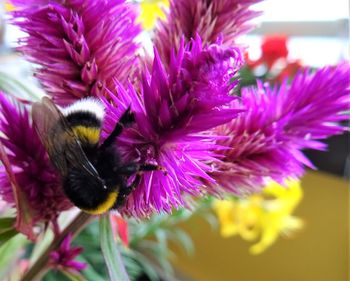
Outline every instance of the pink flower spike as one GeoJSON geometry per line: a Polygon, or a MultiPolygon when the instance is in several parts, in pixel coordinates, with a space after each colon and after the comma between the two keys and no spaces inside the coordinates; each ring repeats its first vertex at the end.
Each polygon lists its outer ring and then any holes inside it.
{"type": "Polygon", "coordinates": [[[140,184],[129,197],[124,208],[120,211],[136,217],[147,216],[154,212],[171,212],[173,208],[178,208],[187,205],[186,195],[200,196],[206,193],[215,193],[215,190],[203,186],[201,179],[214,181],[208,174],[213,168],[207,164],[217,157],[215,151],[218,147],[215,143],[216,137],[210,133],[211,129],[235,119],[242,110],[241,106],[236,108],[237,98],[230,93],[236,84],[232,79],[242,64],[242,58],[239,48],[222,46],[221,44],[214,44],[204,47],[199,36],[187,44],[183,42],[179,52],[173,52],[171,63],[168,68],[164,65],[156,48],[152,70],[143,72],[140,94],[132,87],[126,89],[118,82],[114,91],[109,92],[112,104],[105,100],[106,109],[105,136],[110,132],[125,109],[130,106],[135,115],[136,122],[132,128],[126,129],[117,142],[118,150],[125,161],[160,165],[163,170],[142,173],[140,184]]]}
{"type": "Polygon", "coordinates": [[[248,109],[231,122],[219,127],[215,130],[217,134],[231,137],[217,141],[217,143],[230,148],[217,152],[223,154],[221,160],[215,163],[215,171],[209,174],[216,180],[215,187],[221,187],[226,191],[239,195],[261,190],[267,176],[280,183],[286,178],[291,177],[298,178],[303,174],[304,166],[316,169],[303,153],[303,149],[326,150],[326,145],[319,141],[334,135],[341,134],[348,129],[337,122],[349,120],[349,115],[343,112],[350,111],[350,63],[342,63],[337,66],[325,67],[314,72],[306,70],[296,75],[290,86],[285,83],[278,87],[271,88],[260,83],[257,88],[248,88],[243,90],[241,104],[248,109]]]}
{"type": "Polygon", "coordinates": [[[84,249],[81,247],[71,247],[72,238],[72,234],[68,234],[64,239],[58,249],[50,253],[50,258],[49,265],[54,268],[61,270],[65,270],[69,271],[73,273],[79,273],[88,266],[86,263],[74,260],[74,258],[80,254],[84,249]]]}
{"type": "Polygon", "coordinates": [[[123,83],[127,82],[134,71],[136,63],[136,52],[138,45],[133,41],[142,29],[135,23],[137,15],[132,4],[127,4],[125,0],[73,0],[61,1],[35,0],[29,1],[13,0],[12,2],[21,8],[13,12],[13,22],[28,34],[20,40],[21,44],[19,49],[29,60],[41,66],[35,74],[45,89],[52,97],[56,104],[67,105],[82,97],[91,96],[103,96],[107,88],[112,87],[114,76],[123,83]]]}
{"type": "Polygon", "coordinates": [[[170,6],[169,11],[165,20],[159,23],[156,27],[154,43],[159,52],[164,64],[168,65],[170,61],[172,48],[174,48],[178,51],[181,45],[181,38],[183,35],[186,43],[196,37],[196,33],[202,38],[204,46],[219,42],[226,46],[230,46],[235,45],[237,37],[250,31],[253,26],[248,22],[262,13],[249,9],[252,5],[262,0],[170,0],[170,6]]]}
{"type": "MultiPolygon", "coordinates": [[[[0,195],[7,203],[16,205],[18,212],[17,219],[21,221],[20,225],[31,228],[35,224],[39,222],[47,223],[52,222],[54,223],[61,212],[73,207],[63,192],[58,174],[51,164],[45,149],[40,140],[31,122],[30,116],[27,108],[15,102],[10,102],[5,94],[0,93],[0,142],[2,149],[0,160],[3,162],[5,169],[0,167],[0,195]]],[[[23,232],[28,235],[28,231],[19,226],[19,231],[23,232]]]]}

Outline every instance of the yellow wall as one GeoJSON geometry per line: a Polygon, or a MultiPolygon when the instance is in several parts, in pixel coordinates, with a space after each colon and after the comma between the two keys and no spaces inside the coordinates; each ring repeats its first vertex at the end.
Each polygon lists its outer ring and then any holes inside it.
{"type": "Polygon", "coordinates": [[[194,217],[183,226],[194,240],[196,254],[192,257],[188,257],[183,251],[177,251],[177,257],[175,264],[180,270],[188,274],[193,280],[202,281],[342,281],[349,281],[349,184],[342,179],[318,172],[309,172],[301,182],[304,189],[304,198],[295,214],[305,219],[306,225],[303,230],[295,235],[294,239],[280,238],[274,245],[259,256],[250,256],[248,250],[250,243],[243,241],[237,237],[224,239],[200,217],[194,217]]]}

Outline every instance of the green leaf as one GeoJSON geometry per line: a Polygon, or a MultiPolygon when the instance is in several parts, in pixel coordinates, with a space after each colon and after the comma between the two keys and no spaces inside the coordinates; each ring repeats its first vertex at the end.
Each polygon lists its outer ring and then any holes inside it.
{"type": "Polygon", "coordinates": [[[167,234],[166,230],[162,229],[158,229],[155,233],[155,236],[158,241],[159,245],[162,247],[167,248],[167,234]]]}
{"type": "Polygon", "coordinates": [[[122,247],[120,248],[124,263],[131,280],[138,280],[138,278],[142,275],[144,271],[141,265],[135,258],[134,253],[133,255],[133,250],[125,248],[126,247],[122,247]]]}
{"type": "Polygon", "coordinates": [[[107,267],[109,275],[111,281],[130,281],[125,268],[120,254],[114,239],[110,223],[109,214],[105,214],[100,217],[99,225],[100,227],[100,241],[102,253],[104,257],[107,267]]]}
{"type": "Polygon", "coordinates": [[[43,280],[41,281],[67,281],[71,280],[63,271],[59,270],[51,270],[47,272],[43,278],[43,280]]]}
{"type": "Polygon", "coordinates": [[[105,281],[105,280],[102,276],[97,273],[93,267],[93,265],[88,262],[84,257],[80,256],[80,260],[83,262],[88,263],[88,267],[83,271],[84,276],[86,276],[88,280],[101,281],[105,281]]]}
{"type": "Polygon", "coordinates": [[[136,260],[139,262],[143,261],[147,261],[150,267],[154,267],[156,262],[163,273],[167,276],[171,276],[173,275],[173,271],[172,266],[169,261],[169,257],[173,255],[169,248],[165,248],[158,243],[160,242],[150,241],[142,241],[139,246],[140,246],[134,253],[137,258],[136,260]],[[141,258],[144,257],[143,259],[141,258]]]}
{"type": "Polygon", "coordinates": [[[213,231],[218,231],[219,227],[219,224],[217,216],[210,212],[209,212],[205,214],[204,213],[204,218],[206,221],[210,226],[213,231]]]}
{"type": "Polygon", "coordinates": [[[53,232],[49,229],[48,228],[45,232],[41,233],[39,237],[40,239],[40,243],[36,243],[33,245],[33,249],[30,255],[30,259],[29,259],[31,264],[34,264],[37,260],[49,246],[54,238],[54,236],[53,232]]]}
{"type": "Polygon", "coordinates": [[[135,259],[140,265],[142,269],[142,270],[148,277],[151,281],[158,281],[160,280],[156,270],[155,270],[153,265],[151,261],[149,259],[139,252],[135,251],[132,252],[128,254],[135,259]]]}
{"type": "Polygon", "coordinates": [[[192,240],[188,234],[184,231],[180,229],[173,229],[173,230],[170,234],[170,238],[175,242],[179,243],[182,248],[186,251],[187,255],[192,256],[194,253],[194,248],[192,240]]]}
{"type": "Polygon", "coordinates": [[[16,259],[18,258],[21,253],[21,249],[28,243],[28,241],[24,235],[20,234],[19,234],[9,240],[4,244],[0,247],[0,280],[3,280],[5,274],[8,274],[8,270],[11,265],[16,263],[16,259]]]}
{"type": "Polygon", "coordinates": [[[14,228],[15,222],[16,222],[16,218],[12,217],[3,217],[1,218],[0,219],[0,233],[5,232],[3,231],[8,230],[14,228]]]}
{"type": "Polygon", "coordinates": [[[0,247],[2,246],[8,241],[16,235],[18,234],[18,231],[15,229],[11,229],[6,231],[5,231],[1,233],[0,234],[0,247]]]}
{"type": "Polygon", "coordinates": [[[16,235],[18,234],[18,232],[15,228],[15,226],[16,218],[12,217],[2,217],[4,218],[0,218],[0,247],[6,243],[12,238],[16,235]]]}
{"type": "Polygon", "coordinates": [[[81,275],[75,274],[64,270],[60,271],[71,281],[86,281],[86,279],[81,275]]]}

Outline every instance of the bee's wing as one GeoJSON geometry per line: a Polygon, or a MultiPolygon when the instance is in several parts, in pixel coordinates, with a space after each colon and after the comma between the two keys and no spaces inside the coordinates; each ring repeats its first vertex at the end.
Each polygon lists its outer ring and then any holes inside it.
{"type": "Polygon", "coordinates": [[[32,116],[34,125],[37,132],[49,155],[50,159],[58,170],[60,171],[62,175],[66,175],[68,165],[82,169],[89,173],[91,176],[99,177],[98,173],[94,167],[87,158],[75,134],[67,122],[64,116],[48,97],[44,97],[41,102],[34,103],[32,109],[32,116]]]}

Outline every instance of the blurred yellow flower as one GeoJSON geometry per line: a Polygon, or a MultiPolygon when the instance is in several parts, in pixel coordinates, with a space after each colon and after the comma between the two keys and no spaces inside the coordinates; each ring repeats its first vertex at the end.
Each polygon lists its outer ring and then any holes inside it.
{"type": "Polygon", "coordinates": [[[142,25],[144,29],[149,30],[153,28],[158,18],[163,19],[165,19],[165,15],[163,11],[163,9],[168,7],[170,5],[169,4],[168,0],[144,0],[140,2],[140,4],[141,12],[138,20],[142,25]]]}
{"type": "Polygon", "coordinates": [[[9,1],[5,1],[4,6],[6,12],[10,12],[15,10],[15,6],[10,2],[9,1]]]}
{"type": "Polygon", "coordinates": [[[254,194],[244,198],[228,200],[216,200],[214,204],[214,209],[218,216],[221,227],[221,234],[224,238],[236,235],[240,235],[243,239],[250,241],[260,239],[255,245],[251,246],[250,251],[253,254],[259,254],[275,242],[280,234],[290,234],[294,231],[302,228],[303,222],[301,219],[291,215],[294,210],[297,206],[302,198],[302,190],[299,181],[288,180],[285,187],[280,185],[276,182],[272,182],[267,185],[260,194],[254,194]]]}

